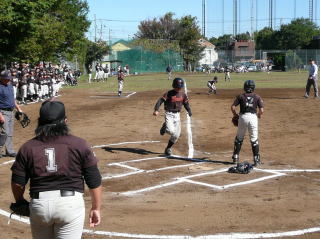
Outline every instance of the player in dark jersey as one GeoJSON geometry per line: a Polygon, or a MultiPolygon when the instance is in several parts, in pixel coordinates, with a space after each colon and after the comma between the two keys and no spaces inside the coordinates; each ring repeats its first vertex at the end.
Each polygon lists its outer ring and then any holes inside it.
{"type": "Polygon", "coordinates": [[[232,158],[234,163],[239,163],[239,155],[245,134],[248,128],[252,148],[254,164],[256,166],[260,164],[260,159],[258,137],[258,118],[262,118],[261,117],[264,111],[263,104],[261,97],[253,92],[255,89],[255,82],[252,80],[247,80],[244,84],[244,89],[245,93],[237,96],[234,102],[231,107],[231,110],[234,116],[237,115],[236,106],[240,105],[239,121],[237,135],[234,142],[234,150],[232,158]],[[258,107],[258,112],[256,111],[258,107]]]}
{"type": "Polygon", "coordinates": [[[64,238],[81,239],[85,215],[85,207],[83,198],[84,186],[84,180],[89,188],[92,202],[92,206],[89,215],[89,223],[92,228],[100,223],[101,193],[101,176],[97,166],[97,159],[85,140],[69,134],[69,129],[66,122],[65,108],[63,102],[53,101],[45,101],[40,108],[40,116],[38,120],[38,126],[35,131],[36,136],[32,139],[23,144],[18,153],[15,161],[12,167],[12,191],[16,201],[24,200],[24,193],[26,184],[30,179],[30,220],[32,235],[34,239],[59,238],[64,238]]]}
{"type": "Polygon", "coordinates": [[[207,84],[207,85],[209,89],[208,94],[214,93],[215,95],[216,93],[216,87],[215,85],[218,81],[218,77],[216,76],[215,75],[213,79],[208,81],[207,84]]]}
{"type": "Polygon", "coordinates": [[[165,154],[169,156],[172,154],[172,148],[173,144],[177,142],[181,132],[180,113],[182,106],[184,106],[188,113],[191,118],[192,114],[189,104],[189,101],[187,95],[181,91],[184,86],[184,80],[180,78],[174,78],[172,85],[173,89],[164,94],[157,102],[154,108],[153,115],[157,116],[159,113],[159,109],[162,103],[164,103],[165,113],[165,121],[162,126],[160,130],[160,134],[163,135],[167,133],[171,135],[167,146],[165,150],[165,154]]]}

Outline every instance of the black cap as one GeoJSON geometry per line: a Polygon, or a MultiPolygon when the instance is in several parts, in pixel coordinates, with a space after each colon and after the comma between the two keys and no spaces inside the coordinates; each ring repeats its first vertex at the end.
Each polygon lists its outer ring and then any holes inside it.
{"type": "Polygon", "coordinates": [[[66,118],[65,112],[65,108],[63,103],[59,101],[47,101],[43,102],[41,107],[40,110],[40,117],[39,119],[42,124],[53,124],[58,123],[66,118]]]}
{"type": "Polygon", "coordinates": [[[0,79],[2,79],[9,80],[13,78],[10,71],[4,70],[2,71],[1,71],[0,75],[0,79]]]}

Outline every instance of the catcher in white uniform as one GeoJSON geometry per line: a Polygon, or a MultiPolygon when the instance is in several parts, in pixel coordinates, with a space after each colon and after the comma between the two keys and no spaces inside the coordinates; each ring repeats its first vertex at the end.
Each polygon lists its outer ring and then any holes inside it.
{"type": "Polygon", "coordinates": [[[247,80],[244,84],[244,89],[245,93],[238,95],[235,100],[231,107],[231,110],[234,116],[239,118],[238,122],[238,126],[237,135],[234,142],[234,150],[232,158],[234,163],[239,163],[239,155],[245,134],[248,128],[252,148],[253,156],[254,166],[261,164],[259,151],[258,134],[258,118],[262,118],[261,117],[264,111],[263,104],[261,97],[253,92],[255,88],[255,82],[252,80],[247,80]],[[238,116],[236,109],[236,105],[240,105],[240,112],[238,116]],[[256,111],[258,107],[258,112],[256,111]]]}

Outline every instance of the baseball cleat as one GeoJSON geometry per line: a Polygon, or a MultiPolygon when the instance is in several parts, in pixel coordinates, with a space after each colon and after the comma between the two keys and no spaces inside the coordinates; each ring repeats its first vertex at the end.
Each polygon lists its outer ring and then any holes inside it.
{"type": "Polygon", "coordinates": [[[254,163],[253,166],[257,167],[257,166],[261,165],[260,155],[255,155],[254,157],[254,161],[253,159],[254,163]]]}
{"type": "Polygon", "coordinates": [[[166,123],[163,123],[163,124],[160,130],[160,135],[164,135],[166,131],[166,123]]]}
{"type": "Polygon", "coordinates": [[[172,154],[172,149],[170,148],[166,148],[164,153],[166,154],[164,155],[171,156],[172,154]]]}

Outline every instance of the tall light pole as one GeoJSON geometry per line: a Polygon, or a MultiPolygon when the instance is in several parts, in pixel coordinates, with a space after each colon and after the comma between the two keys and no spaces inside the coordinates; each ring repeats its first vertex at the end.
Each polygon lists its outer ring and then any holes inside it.
{"type": "Polygon", "coordinates": [[[204,38],[206,34],[206,0],[202,0],[202,34],[204,38]]]}
{"type": "Polygon", "coordinates": [[[237,5],[237,0],[233,0],[233,35],[236,36],[238,32],[237,25],[238,17],[237,12],[238,14],[237,5]]]}

